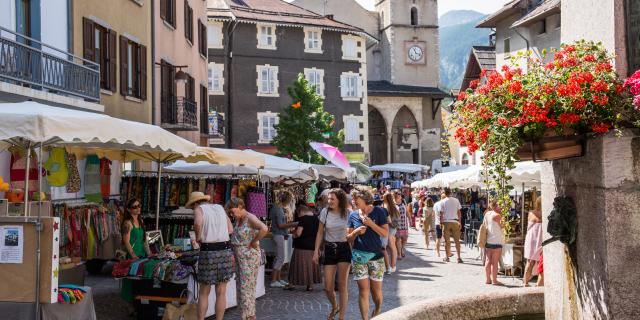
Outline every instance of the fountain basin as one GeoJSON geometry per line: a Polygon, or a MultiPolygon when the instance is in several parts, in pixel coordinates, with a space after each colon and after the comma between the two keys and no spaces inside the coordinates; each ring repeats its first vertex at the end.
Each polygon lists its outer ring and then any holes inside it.
{"type": "Polygon", "coordinates": [[[510,288],[500,292],[465,294],[452,297],[424,300],[394,309],[384,313],[374,319],[379,320],[458,320],[462,319],[473,320],[491,319],[516,315],[515,320],[518,315],[533,315],[544,314],[544,287],[510,288]]]}

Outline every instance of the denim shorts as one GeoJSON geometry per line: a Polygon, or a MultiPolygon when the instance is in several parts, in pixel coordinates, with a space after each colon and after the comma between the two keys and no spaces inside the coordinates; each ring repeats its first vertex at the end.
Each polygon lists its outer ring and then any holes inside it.
{"type": "Polygon", "coordinates": [[[501,249],[502,247],[502,245],[500,244],[491,244],[487,243],[485,246],[485,249],[501,249]]]}

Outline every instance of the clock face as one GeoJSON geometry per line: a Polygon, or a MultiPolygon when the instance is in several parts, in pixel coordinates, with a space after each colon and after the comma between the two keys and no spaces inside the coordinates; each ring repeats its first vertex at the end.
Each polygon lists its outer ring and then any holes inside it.
{"type": "Polygon", "coordinates": [[[412,61],[416,62],[421,60],[423,56],[423,52],[422,48],[416,45],[412,46],[411,46],[408,51],[408,56],[412,61]]]}

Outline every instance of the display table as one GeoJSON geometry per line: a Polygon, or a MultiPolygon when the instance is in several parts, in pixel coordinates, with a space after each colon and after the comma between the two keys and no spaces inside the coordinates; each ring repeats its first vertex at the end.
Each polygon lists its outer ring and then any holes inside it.
{"type": "Polygon", "coordinates": [[[42,320],[95,320],[96,318],[94,303],[92,295],[92,289],[89,287],[81,287],[86,290],[83,300],[74,304],[65,304],[59,303],[42,305],[42,320]]]}
{"type": "MultiPolygon", "coordinates": [[[[236,275],[227,283],[226,289],[227,309],[238,305],[237,297],[237,294],[236,275]]],[[[256,288],[256,298],[261,297],[265,294],[265,266],[263,265],[259,267],[256,288]]],[[[209,302],[206,318],[215,314],[215,300],[216,302],[215,286],[212,286],[210,294],[208,298],[209,302]]],[[[190,275],[188,285],[188,303],[196,303],[194,293],[196,289],[195,279],[190,275]]],[[[201,300],[203,297],[199,297],[201,300]]]]}
{"type": "MultiPolygon", "coordinates": [[[[266,255],[275,256],[276,254],[275,242],[273,241],[271,233],[260,240],[260,247],[265,251],[266,255]]],[[[290,234],[289,237],[285,242],[285,258],[284,263],[290,263],[293,251],[293,238],[290,234]]]]}

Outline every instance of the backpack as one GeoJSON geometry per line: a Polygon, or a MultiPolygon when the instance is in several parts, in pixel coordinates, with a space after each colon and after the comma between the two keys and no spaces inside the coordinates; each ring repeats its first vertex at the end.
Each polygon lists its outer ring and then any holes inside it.
{"type": "Polygon", "coordinates": [[[560,241],[567,245],[575,242],[576,237],[577,217],[576,219],[577,210],[571,197],[559,196],[554,199],[553,207],[554,207],[549,216],[548,221],[547,232],[553,236],[549,239],[545,240],[542,244],[543,246],[555,241],[560,241]]]}

